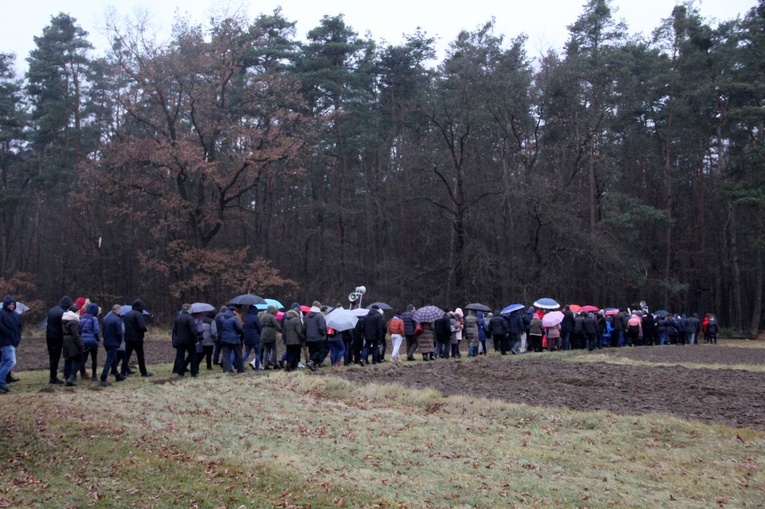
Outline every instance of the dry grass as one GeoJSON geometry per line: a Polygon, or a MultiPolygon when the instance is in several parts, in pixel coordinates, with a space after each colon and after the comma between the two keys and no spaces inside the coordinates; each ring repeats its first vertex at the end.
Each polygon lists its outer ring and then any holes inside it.
{"type": "MultiPolygon", "coordinates": [[[[0,430],[5,438],[0,454],[0,507],[513,507],[665,507],[759,506],[765,498],[765,433],[688,422],[664,416],[623,417],[603,412],[581,413],[460,397],[445,398],[433,391],[414,391],[395,385],[355,384],[338,378],[313,376],[309,373],[273,373],[268,376],[207,375],[194,380],[132,380],[103,390],[34,392],[37,382],[25,375],[26,391],[2,398],[0,430]]],[[[169,365],[153,369],[158,376],[168,376],[169,365]]]]}

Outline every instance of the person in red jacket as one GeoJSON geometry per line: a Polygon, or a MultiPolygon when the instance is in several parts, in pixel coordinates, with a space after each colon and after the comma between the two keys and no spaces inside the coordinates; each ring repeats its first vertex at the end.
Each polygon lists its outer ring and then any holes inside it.
{"type": "Polygon", "coordinates": [[[401,315],[401,311],[397,309],[394,314],[393,318],[388,323],[388,331],[391,335],[392,347],[391,359],[395,361],[399,361],[399,351],[404,335],[404,323],[401,315]]]}

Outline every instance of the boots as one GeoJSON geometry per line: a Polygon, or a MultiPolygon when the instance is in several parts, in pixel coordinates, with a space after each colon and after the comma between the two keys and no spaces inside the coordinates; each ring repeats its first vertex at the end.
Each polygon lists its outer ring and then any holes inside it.
{"type": "Polygon", "coordinates": [[[77,386],[76,379],[76,375],[71,375],[66,381],[66,386],[77,386]]]}

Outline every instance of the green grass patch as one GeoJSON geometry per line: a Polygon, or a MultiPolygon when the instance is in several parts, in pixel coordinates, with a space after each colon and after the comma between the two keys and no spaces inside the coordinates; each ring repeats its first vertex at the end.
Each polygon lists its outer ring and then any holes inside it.
{"type": "Polygon", "coordinates": [[[443,397],[433,390],[416,391],[397,385],[358,384],[336,378],[305,373],[273,373],[268,376],[206,374],[198,379],[163,379],[168,367],[153,368],[155,379],[133,379],[98,391],[80,387],[73,391],[35,392],[25,372],[27,388],[1,398],[0,431],[5,438],[0,453],[0,507],[513,507],[636,507],[676,505],[680,507],[758,506],[765,497],[765,432],[713,426],[657,415],[637,417],[524,406],[467,397],[443,397]]]}

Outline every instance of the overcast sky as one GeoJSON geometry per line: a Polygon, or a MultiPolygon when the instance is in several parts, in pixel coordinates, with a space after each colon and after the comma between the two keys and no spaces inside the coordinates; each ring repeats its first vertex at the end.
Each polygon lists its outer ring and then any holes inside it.
{"type": "MultiPolygon", "coordinates": [[[[374,40],[396,44],[403,41],[402,34],[412,34],[419,27],[438,39],[439,59],[444,57],[444,50],[462,29],[472,30],[494,17],[496,21],[496,32],[511,39],[521,33],[528,34],[527,51],[532,58],[538,56],[550,48],[560,49],[567,38],[567,26],[573,23],[581,13],[585,0],[442,0],[438,2],[415,0],[386,0],[379,2],[355,0],[260,0],[256,1],[172,0],[3,0],[4,14],[0,19],[0,52],[16,52],[18,71],[27,69],[24,60],[34,46],[33,36],[40,36],[52,17],[63,11],[77,19],[79,25],[89,33],[89,40],[96,48],[96,54],[103,54],[108,46],[104,31],[106,11],[113,8],[120,17],[133,15],[136,9],[144,9],[149,12],[155,25],[169,29],[177,12],[187,15],[192,21],[204,24],[213,10],[242,6],[253,17],[260,13],[269,13],[281,4],[283,14],[289,21],[297,21],[298,36],[302,38],[306,32],[317,26],[322,16],[344,14],[346,23],[362,36],[369,33],[374,40]]],[[[630,32],[648,35],[663,19],[669,17],[677,0],[613,0],[614,17],[626,21],[630,32]]],[[[724,21],[743,15],[757,4],[757,0],[695,0],[703,17],[713,21],[724,21]]]]}

